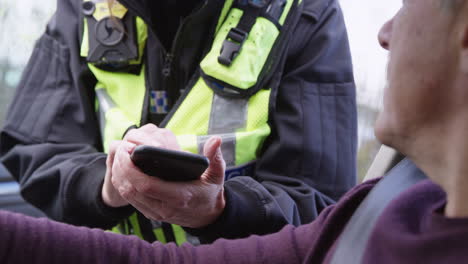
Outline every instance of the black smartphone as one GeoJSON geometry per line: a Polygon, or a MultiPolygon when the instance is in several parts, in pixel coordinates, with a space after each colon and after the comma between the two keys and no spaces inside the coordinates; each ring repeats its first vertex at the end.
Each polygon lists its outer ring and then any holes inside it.
{"type": "Polygon", "coordinates": [[[186,152],[170,150],[146,145],[138,145],[131,155],[132,162],[147,175],[158,177],[167,181],[189,181],[198,179],[207,168],[209,164],[208,158],[204,156],[186,152]]]}

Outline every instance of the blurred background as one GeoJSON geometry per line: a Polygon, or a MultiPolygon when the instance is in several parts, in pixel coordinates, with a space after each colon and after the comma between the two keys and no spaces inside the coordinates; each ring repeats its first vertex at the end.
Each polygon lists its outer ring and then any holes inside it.
{"type": "MultiPolygon", "coordinates": [[[[373,127],[377,113],[382,108],[382,92],[385,85],[385,72],[387,57],[387,52],[380,48],[377,41],[377,33],[381,25],[395,13],[401,4],[401,0],[388,0],[384,1],[366,0],[340,0],[347,25],[354,65],[357,94],[359,121],[359,133],[358,174],[361,180],[367,170],[380,145],[374,138],[373,127]]],[[[35,41],[44,30],[47,22],[55,9],[56,0],[0,0],[0,125],[1,127],[16,86],[20,79],[22,71],[29,58],[35,41]]]]}
{"type": "Polygon", "coordinates": [[[359,180],[362,180],[373,159],[380,147],[380,143],[375,138],[373,128],[378,113],[382,108],[383,90],[386,84],[386,77],[385,75],[388,55],[387,51],[381,48],[377,40],[377,35],[381,26],[397,12],[401,5],[402,0],[387,0],[383,1],[367,0],[340,0],[347,26],[353,61],[355,81],[357,88],[358,118],[358,174],[359,180]]]}

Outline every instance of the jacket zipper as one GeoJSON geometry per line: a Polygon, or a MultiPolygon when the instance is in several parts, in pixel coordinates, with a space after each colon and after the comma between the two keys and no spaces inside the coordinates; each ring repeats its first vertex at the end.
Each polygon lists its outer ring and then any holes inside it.
{"type": "Polygon", "coordinates": [[[167,78],[168,77],[170,76],[171,72],[171,68],[173,59],[173,55],[170,53],[166,53],[164,61],[164,63],[162,71],[163,76],[167,78]]]}
{"type": "MultiPolygon", "coordinates": [[[[183,28],[189,19],[196,13],[200,10],[207,5],[208,0],[205,0],[202,5],[201,5],[193,11],[186,17],[182,21],[177,30],[173,43],[172,43],[170,52],[168,52],[157,36],[153,28],[146,17],[140,16],[143,20],[146,25],[148,25],[149,31],[155,38],[161,48],[163,52],[164,61],[162,69],[162,74],[164,78],[164,83],[166,87],[172,87],[169,89],[167,89],[168,93],[168,100],[173,103],[170,113],[175,111],[174,107],[176,104],[179,92],[177,89],[177,78],[171,78],[173,73],[173,63],[177,57],[176,51],[177,45],[180,41],[180,35],[183,28]]],[[[124,5],[127,9],[132,10],[134,14],[140,13],[135,9],[129,6],[126,0],[121,0],[120,3],[124,5]]],[[[144,102],[148,101],[149,93],[151,86],[149,86],[145,94],[144,102]]],[[[141,123],[145,122],[147,116],[143,116],[146,112],[149,112],[142,108],[142,118],[141,123]]]]}
{"type": "MultiPolygon", "coordinates": [[[[177,31],[175,39],[173,44],[171,47],[171,53],[168,53],[166,49],[157,36],[153,28],[146,17],[140,16],[144,22],[148,27],[149,31],[148,33],[153,35],[161,48],[163,52],[163,59],[164,61],[162,70],[162,74],[164,78],[164,85],[168,86],[167,78],[169,78],[172,72],[172,64],[174,60],[174,55],[173,55],[175,48],[175,43],[177,40],[180,31],[183,24],[180,25],[177,31]]],[[[148,86],[145,93],[144,102],[143,106],[147,105],[146,103],[149,99],[149,95],[151,88],[151,84],[145,80],[148,86]]],[[[134,14],[138,14],[139,12],[128,4],[126,0],[121,0],[120,3],[124,5],[127,9],[132,10],[134,14]]],[[[148,113],[147,109],[142,109],[142,115],[140,123],[142,124],[146,123],[148,113]]],[[[168,97],[169,101],[176,101],[171,94],[172,89],[168,89],[168,97]]],[[[144,79],[148,79],[147,75],[144,79]]],[[[146,75],[151,73],[147,72],[146,75]]]]}
{"type": "Polygon", "coordinates": [[[168,98],[171,103],[171,109],[173,109],[176,103],[180,97],[180,93],[179,88],[183,89],[184,87],[179,87],[179,78],[173,75],[177,73],[177,69],[173,69],[174,65],[173,66],[174,61],[177,61],[178,55],[177,51],[179,51],[178,47],[180,42],[182,42],[181,37],[182,32],[188,22],[193,16],[207,4],[207,1],[204,1],[204,3],[190,13],[187,17],[183,18],[175,34],[173,43],[172,43],[170,52],[168,53],[158,38],[156,38],[163,49],[164,53],[164,64],[162,69],[162,73],[165,79],[165,85],[170,88],[167,89],[168,93],[168,98]]]}

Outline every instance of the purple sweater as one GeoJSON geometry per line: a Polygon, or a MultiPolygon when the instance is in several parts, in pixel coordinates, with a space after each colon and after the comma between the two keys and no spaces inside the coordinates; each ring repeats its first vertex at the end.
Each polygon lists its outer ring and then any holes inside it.
{"type": "MultiPolygon", "coordinates": [[[[43,219],[39,220],[12,213],[0,212],[0,263],[191,263],[328,263],[340,233],[355,209],[376,182],[372,181],[357,186],[335,205],[325,209],[313,223],[296,228],[291,226],[284,227],[281,232],[263,237],[254,236],[241,240],[218,240],[214,244],[195,247],[188,244],[178,247],[173,244],[163,245],[158,243],[150,244],[132,236],[124,236],[93,229],[75,227],[43,219]]],[[[386,208],[376,225],[371,237],[364,257],[365,263],[468,263],[468,219],[448,219],[443,216],[442,211],[445,201],[445,195],[439,187],[427,180],[417,184],[401,195],[386,208]]]]}

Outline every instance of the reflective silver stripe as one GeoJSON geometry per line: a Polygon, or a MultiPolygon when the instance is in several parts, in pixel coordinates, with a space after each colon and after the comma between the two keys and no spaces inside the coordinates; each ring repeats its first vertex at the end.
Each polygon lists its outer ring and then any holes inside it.
{"type": "MultiPolygon", "coordinates": [[[[222,150],[223,157],[226,163],[226,166],[229,167],[234,166],[236,161],[236,135],[233,133],[229,134],[218,134],[222,139],[221,152],[222,150]]],[[[208,135],[204,136],[198,136],[197,138],[198,152],[203,155],[203,149],[204,145],[206,142],[212,135],[208,135]]]]}
{"type": "Polygon", "coordinates": [[[226,166],[229,167],[234,166],[236,163],[236,135],[234,134],[228,134],[226,135],[222,135],[222,141],[221,150],[226,163],[226,166]]]}
{"type": "Polygon", "coordinates": [[[0,195],[4,195],[15,194],[19,192],[19,186],[17,182],[7,182],[3,183],[0,183],[0,195]]]}
{"type": "Polygon", "coordinates": [[[98,111],[99,117],[99,122],[101,135],[104,135],[105,128],[106,124],[106,120],[105,113],[101,108],[100,106],[98,111]]]}
{"type": "Polygon", "coordinates": [[[110,110],[111,109],[116,107],[115,103],[107,92],[106,89],[102,88],[98,88],[95,92],[96,92],[96,97],[98,101],[99,109],[99,122],[101,134],[104,135],[105,128],[106,124],[106,115],[105,117],[106,112],[110,110]]]}
{"type": "Polygon", "coordinates": [[[221,148],[227,167],[236,166],[236,130],[241,129],[246,127],[248,106],[248,99],[236,99],[223,97],[216,94],[214,94],[213,99],[208,129],[208,136],[199,136],[197,139],[199,153],[203,154],[203,146],[210,136],[215,135],[220,135],[223,141],[221,148]]]}
{"type": "Polygon", "coordinates": [[[213,98],[212,107],[210,117],[208,131],[208,135],[217,134],[234,133],[238,129],[246,127],[247,119],[248,99],[238,99],[226,98],[219,96],[215,94],[213,98]]]}
{"type": "Polygon", "coordinates": [[[99,107],[104,113],[111,109],[116,107],[116,105],[115,103],[107,92],[106,89],[102,88],[98,88],[97,90],[96,88],[96,96],[97,98],[99,103],[99,107]]]}

